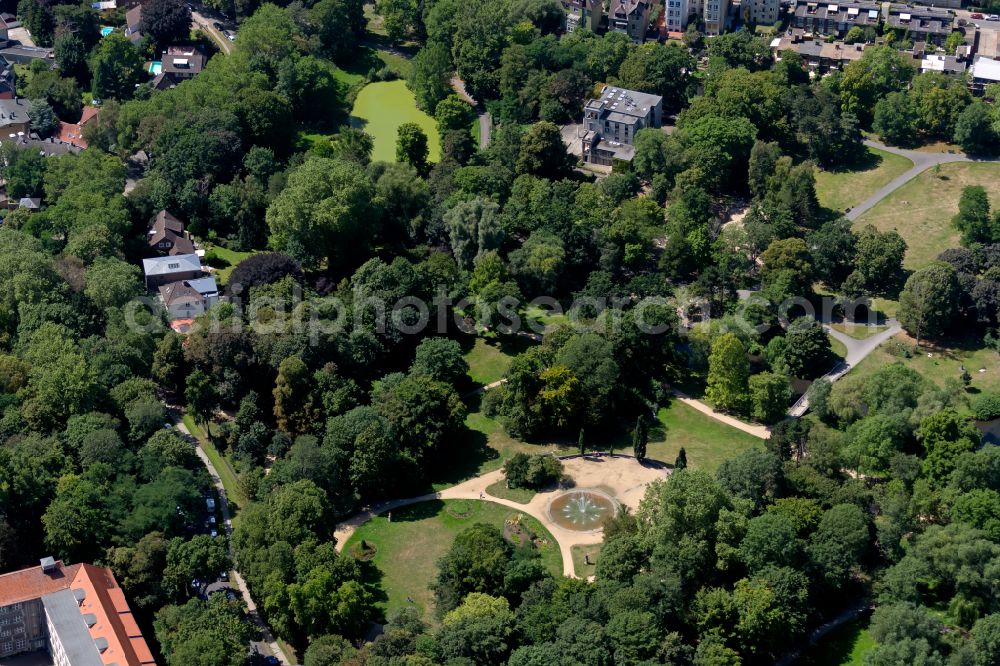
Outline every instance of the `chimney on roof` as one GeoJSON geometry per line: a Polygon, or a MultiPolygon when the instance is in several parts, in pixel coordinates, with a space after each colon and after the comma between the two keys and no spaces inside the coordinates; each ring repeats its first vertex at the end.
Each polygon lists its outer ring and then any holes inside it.
{"type": "Polygon", "coordinates": [[[48,556],[40,559],[40,564],[42,571],[46,573],[50,573],[57,570],[58,566],[55,560],[52,556],[48,556]]]}
{"type": "Polygon", "coordinates": [[[109,646],[108,642],[106,638],[102,636],[94,639],[95,644],[100,653],[103,654],[107,650],[109,646]]]}

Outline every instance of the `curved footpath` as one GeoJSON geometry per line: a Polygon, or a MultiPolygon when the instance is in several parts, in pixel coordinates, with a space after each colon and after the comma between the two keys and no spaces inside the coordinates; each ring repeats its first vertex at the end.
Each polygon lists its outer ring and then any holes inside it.
{"type": "MultiPolygon", "coordinates": [[[[846,348],[848,353],[842,362],[838,363],[831,371],[821,377],[831,382],[837,381],[885,342],[903,330],[899,322],[894,319],[889,319],[885,321],[888,327],[886,330],[864,339],[856,339],[831,327],[827,324],[823,324],[824,330],[832,337],[843,344],[846,348]]],[[[807,394],[803,394],[787,413],[789,417],[797,418],[803,416],[808,410],[809,406],[807,394]]]]}
{"type": "Polygon", "coordinates": [[[903,149],[889,146],[873,140],[865,140],[864,144],[869,147],[898,155],[908,159],[914,164],[911,168],[881,188],[866,200],[853,207],[845,216],[849,220],[853,221],[872,208],[893,192],[901,187],[914,178],[928,169],[941,164],[960,162],[997,162],[998,158],[972,158],[963,153],[934,153],[903,149]]]}
{"type": "Polygon", "coordinates": [[[558,544],[562,559],[564,576],[575,576],[571,547],[574,545],[600,543],[602,536],[600,532],[594,533],[573,532],[559,527],[550,521],[544,510],[553,493],[541,492],[536,494],[528,504],[522,504],[509,500],[495,497],[486,492],[487,487],[503,478],[502,470],[497,470],[441,491],[410,498],[389,501],[375,504],[338,525],[335,531],[336,549],[340,552],[355,530],[375,516],[401,507],[422,502],[440,499],[460,499],[488,501],[506,506],[529,515],[546,527],[558,544]]]}
{"type": "MultiPolygon", "coordinates": [[[[548,503],[563,491],[557,490],[539,491],[526,505],[491,495],[487,490],[490,485],[503,479],[502,470],[496,470],[435,493],[373,504],[338,525],[335,530],[336,548],[340,552],[355,531],[374,516],[408,505],[435,500],[459,499],[488,501],[505,506],[533,517],[548,530],[559,546],[563,564],[563,576],[576,576],[571,549],[575,545],[591,545],[600,543],[603,538],[602,531],[584,532],[565,529],[552,521],[547,512],[548,503]]],[[[646,487],[652,480],[665,477],[669,472],[664,465],[640,463],[630,456],[604,454],[599,457],[571,457],[563,461],[567,468],[567,474],[573,478],[581,489],[598,485],[608,485],[613,487],[615,499],[634,510],[643,496],[646,487]]]]}

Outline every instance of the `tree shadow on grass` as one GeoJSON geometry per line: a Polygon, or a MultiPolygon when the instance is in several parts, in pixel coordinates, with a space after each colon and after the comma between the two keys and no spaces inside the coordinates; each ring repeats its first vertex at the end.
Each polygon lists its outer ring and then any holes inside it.
{"type": "Polygon", "coordinates": [[[406,523],[411,522],[416,522],[436,517],[445,509],[445,502],[442,500],[428,500],[396,509],[391,512],[391,523],[397,523],[402,522],[406,523]]]}

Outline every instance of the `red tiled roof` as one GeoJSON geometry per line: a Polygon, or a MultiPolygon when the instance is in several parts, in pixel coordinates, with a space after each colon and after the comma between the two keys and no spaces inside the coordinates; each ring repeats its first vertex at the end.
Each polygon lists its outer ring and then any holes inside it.
{"type": "Polygon", "coordinates": [[[81,613],[93,613],[97,618],[97,622],[89,629],[93,638],[103,637],[108,643],[108,647],[101,655],[103,662],[110,665],[116,663],[120,666],[142,666],[148,664],[155,664],[152,654],[140,631],[123,593],[110,569],[82,564],[73,581],[73,588],[83,588],[87,593],[81,605],[81,613]]]}
{"type": "Polygon", "coordinates": [[[69,588],[82,565],[78,564],[63,567],[62,561],[56,561],[56,567],[51,571],[45,572],[38,566],[0,575],[0,607],[28,600],[69,588]]]}

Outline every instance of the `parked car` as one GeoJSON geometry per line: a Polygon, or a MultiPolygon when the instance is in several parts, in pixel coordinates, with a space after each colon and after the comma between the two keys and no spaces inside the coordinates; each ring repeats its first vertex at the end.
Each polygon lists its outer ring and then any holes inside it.
{"type": "Polygon", "coordinates": [[[981,20],[984,19],[984,15],[981,13],[972,13],[970,16],[971,19],[981,20]]]}
{"type": "Polygon", "coordinates": [[[1000,21],[1000,15],[995,14],[991,14],[987,16],[987,20],[992,21],[1000,21]]]}
{"type": "Polygon", "coordinates": [[[216,529],[211,529],[209,534],[210,534],[211,537],[214,538],[218,536],[218,533],[216,529]]]}
{"type": "Polygon", "coordinates": [[[280,662],[274,655],[270,655],[265,658],[265,663],[269,666],[277,666],[280,662]]]}
{"type": "Polygon", "coordinates": [[[228,582],[229,578],[228,573],[227,571],[222,571],[219,575],[219,580],[228,582]]]}

